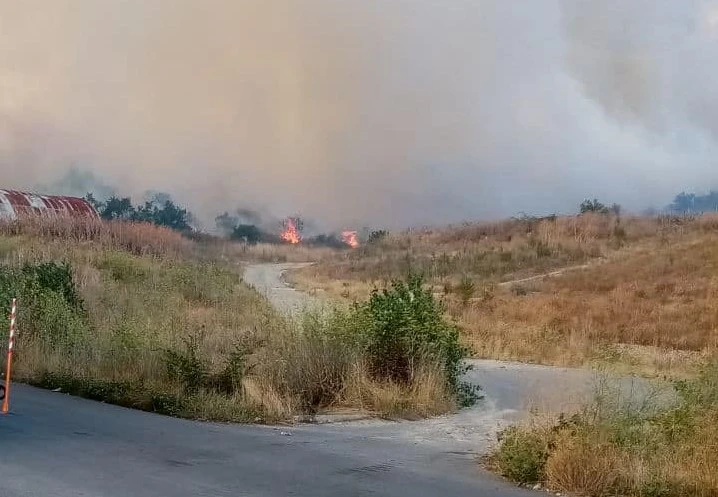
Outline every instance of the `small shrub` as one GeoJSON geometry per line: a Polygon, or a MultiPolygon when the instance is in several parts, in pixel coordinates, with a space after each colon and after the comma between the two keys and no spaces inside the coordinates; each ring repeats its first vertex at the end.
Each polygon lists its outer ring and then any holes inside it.
{"type": "Polygon", "coordinates": [[[464,276],[459,284],[455,287],[454,291],[459,297],[461,301],[463,306],[466,306],[468,303],[474,296],[476,292],[476,286],[472,279],[468,276],[464,276]]]}
{"type": "Polygon", "coordinates": [[[384,230],[376,230],[371,232],[367,240],[367,244],[376,244],[378,243],[385,238],[389,234],[388,231],[384,230]]]}
{"type": "Polygon", "coordinates": [[[342,332],[331,332],[326,329],[328,321],[305,320],[301,331],[294,334],[282,345],[281,356],[273,360],[275,371],[274,382],[280,392],[292,399],[293,404],[304,413],[313,413],[320,409],[334,404],[339,398],[345,386],[352,366],[356,361],[355,348],[351,342],[343,340],[342,332]]]}
{"type": "Polygon", "coordinates": [[[147,278],[149,274],[142,261],[135,257],[125,253],[113,251],[105,254],[103,258],[98,261],[97,268],[108,273],[113,280],[123,283],[140,283],[147,278]]]}
{"type": "Polygon", "coordinates": [[[185,409],[184,402],[178,397],[175,395],[159,393],[152,396],[150,402],[151,408],[150,410],[159,414],[163,414],[169,416],[178,416],[182,415],[185,409]]]}
{"type": "Polygon", "coordinates": [[[208,363],[200,356],[200,347],[201,339],[199,335],[195,334],[190,336],[184,341],[185,349],[180,351],[170,350],[165,350],[165,359],[167,374],[169,379],[182,385],[187,393],[196,393],[200,388],[206,384],[209,373],[208,363]]]}
{"type": "Polygon", "coordinates": [[[217,390],[225,394],[233,394],[241,389],[242,381],[247,372],[247,364],[246,353],[243,349],[239,348],[232,352],[226,360],[224,368],[216,376],[213,381],[217,390]]]}
{"type": "Polygon", "coordinates": [[[614,446],[604,440],[596,433],[584,432],[577,436],[567,433],[560,435],[558,440],[554,443],[555,447],[546,461],[546,479],[550,488],[564,492],[571,492],[590,497],[600,497],[614,493],[620,478],[619,470],[623,463],[621,453],[614,446]]]}
{"type": "Polygon", "coordinates": [[[55,292],[61,296],[70,307],[81,311],[83,304],[73,278],[72,268],[68,262],[59,263],[59,262],[52,261],[35,265],[27,264],[23,267],[22,271],[25,277],[30,281],[37,284],[40,289],[55,292]]]}
{"type": "Polygon", "coordinates": [[[523,484],[533,484],[544,481],[546,473],[546,463],[550,453],[550,449],[547,436],[544,432],[514,427],[510,427],[502,432],[499,436],[499,446],[495,457],[495,461],[501,474],[512,481],[523,484]]]}

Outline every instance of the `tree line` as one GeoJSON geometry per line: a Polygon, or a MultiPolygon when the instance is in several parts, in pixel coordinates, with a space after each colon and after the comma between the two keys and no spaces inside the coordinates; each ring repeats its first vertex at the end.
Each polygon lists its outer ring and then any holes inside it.
{"type": "Polygon", "coordinates": [[[169,195],[162,193],[154,194],[142,204],[134,205],[130,197],[111,196],[105,201],[97,200],[92,193],[88,193],[84,198],[94,206],[103,220],[120,220],[136,222],[144,222],[166,227],[184,233],[189,233],[193,231],[192,225],[193,217],[189,211],[175,203],[169,195]]]}

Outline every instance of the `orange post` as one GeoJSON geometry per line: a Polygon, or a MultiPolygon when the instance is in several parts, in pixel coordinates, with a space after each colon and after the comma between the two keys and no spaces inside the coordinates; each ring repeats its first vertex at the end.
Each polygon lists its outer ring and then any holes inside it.
{"type": "Polygon", "coordinates": [[[13,299],[10,318],[10,328],[5,377],[5,394],[2,405],[2,414],[7,414],[9,411],[9,399],[10,393],[11,371],[12,358],[14,343],[14,339],[16,324],[17,303],[17,299],[13,299]]]}

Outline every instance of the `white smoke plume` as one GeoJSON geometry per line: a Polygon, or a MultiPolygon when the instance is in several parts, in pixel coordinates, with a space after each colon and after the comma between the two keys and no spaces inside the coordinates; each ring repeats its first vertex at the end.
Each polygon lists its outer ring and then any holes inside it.
{"type": "Polygon", "coordinates": [[[239,205],[316,219],[333,228],[380,224],[390,227],[510,215],[574,210],[583,198],[593,196],[631,208],[666,204],[678,190],[717,186],[715,159],[718,134],[718,70],[713,62],[718,54],[718,4],[700,0],[540,0],[519,3],[500,0],[177,0],[0,0],[0,168],[4,188],[50,184],[73,166],[86,169],[123,192],[167,191],[206,219],[239,205]]]}

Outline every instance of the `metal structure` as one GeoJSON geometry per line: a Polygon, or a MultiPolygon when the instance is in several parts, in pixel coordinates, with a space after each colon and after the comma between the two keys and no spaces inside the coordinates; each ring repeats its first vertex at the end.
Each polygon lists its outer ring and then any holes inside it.
{"type": "Polygon", "coordinates": [[[69,217],[100,218],[97,210],[86,200],[78,197],[56,196],[50,196],[11,190],[0,190],[0,219],[6,219],[15,220],[20,218],[33,217],[69,217]]]}

